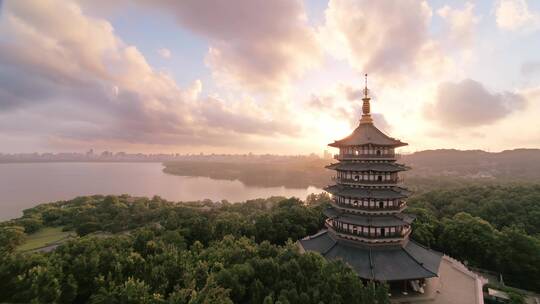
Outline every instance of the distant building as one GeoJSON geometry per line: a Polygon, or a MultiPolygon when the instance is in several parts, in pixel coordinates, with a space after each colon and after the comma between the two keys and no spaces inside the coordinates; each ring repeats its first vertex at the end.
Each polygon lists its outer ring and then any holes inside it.
{"type": "Polygon", "coordinates": [[[331,159],[332,157],[332,153],[327,150],[324,150],[323,154],[323,158],[326,159],[331,159]]]}
{"type": "Polygon", "coordinates": [[[326,229],[299,241],[300,251],[315,251],[329,259],[340,259],[348,265],[365,281],[385,282],[389,285],[392,303],[483,303],[481,278],[467,269],[462,263],[422,246],[409,238],[412,231],[411,225],[415,216],[403,212],[407,206],[406,200],[410,193],[402,184],[399,172],[410,169],[404,165],[397,163],[398,156],[394,150],[407,144],[386,135],[374,126],[370,113],[370,101],[366,80],[360,124],[348,137],[336,141],[328,146],[339,148],[339,153],[334,157],[339,161],[326,167],[336,171],[335,184],[324,189],[332,195],[332,206],[324,211],[327,218],[325,222],[326,229]]]}

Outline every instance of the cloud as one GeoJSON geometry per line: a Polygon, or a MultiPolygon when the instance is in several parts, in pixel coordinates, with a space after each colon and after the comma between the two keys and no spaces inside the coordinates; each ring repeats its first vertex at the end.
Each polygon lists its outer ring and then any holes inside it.
{"type": "Polygon", "coordinates": [[[497,3],[495,8],[496,22],[499,28],[510,31],[524,29],[536,29],[540,24],[540,16],[538,13],[529,11],[529,9],[526,0],[499,0],[497,3]]]}
{"type": "Polygon", "coordinates": [[[528,61],[530,62],[526,62],[522,63],[521,68],[521,74],[525,76],[531,76],[540,73],[540,62],[536,61],[528,61]]]}
{"type": "Polygon", "coordinates": [[[166,59],[170,59],[172,55],[171,51],[169,49],[165,48],[160,48],[162,49],[158,49],[157,52],[162,58],[166,59]]]}
{"type": "Polygon", "coordinates": [[[302,2],[298,0],[241,0],[233,1],[211,0],[204,1],[194,0],[177,1],[170,0],[166,1],[145,1],[146,5],[174,15],[179,25],[209,39],[210,45],[206,60],[216,78],[226,85],[235,85],[245,89],[269,91],[274,90],[281,90],[298,77],[307,69],[317,64],[320,59],[319,47],[313,29],[309,27],[302,2]]]}
{"type": "Polygon", "coordinates": [[[283,112],[277,121],[270,115],[261,115],[263,108],[253,101],[240,99],[232,102],[227,100],[200,96],[202,83],[196,80],[191,87],[181,89],[169,75],[153,69],[136,47],[127,45],[116,36],[110,23],[102,19],[90,17],[84,13],[75,1],[55,0],[47,1],[29,0],[4,2],[0,30],[3,40],[0,46],[0,132],[26,132],[45,135],[56,142],[80,143],[85,146],[95,142],[138,144],[155,144],[181,146],[198,145],[211,146],[228,145],[232,143],[247,143],[265,137],[287,136],[295,133],[297,128],[283,112]]]}
{"type": "Polygon", "coordinates": [[[446,5],[438,10],[437,13],[440,17],[447,21],[448,31],[450,43],[454,45],[459,44],[459,45],[468,46],[473,42],[473,33],[475,25],[480,21],[480,17],[474,15],[474,4],[467,2],[462,10],[456,9],[446,5]]]}
{"type": "Polygon", "coordinates": [[[430,39],[428,27],[431,20],[432,12],[427,2],[415,0],[392,1],[386,0],[374,1],[362,0],[358,1],[346,0],[330,0],[328,7],[325,12],[325,25],[320,30],[321,39],[329,52],[340,57],[345,57],[358,70],[376,74],[387,79],[401,78],[414,70],[429,66],[429,70],[433,70],[443,62],[436,42],[430,39]]]}
{"type": "Polygon", "coordinates": [[[446,82],[439,84],[436,100],[434,104],[427,105],[425,109],[425,115],[429,118],[437,121],[442,125],[450,127],[471,127],[491,124],[509,115],[515,111],[523,109],[526,104],[525,98],[521,95],[509,92],[493,93],[489,92],[481,83],[470,79],[466,79],[458,83],[446,82]]]}
{"type": "MultiPolygon", "coordinates": [[[[345,121],[352,128],[356,127],[358,124],[362,114],[362,104],[363,90],[342,84],[338,84],[334,89],[324,93],[316,94],[312,94],[309,100],[308,105],[309,110],[313,112],[313,115],[320,115],[320,113],[324,113],[337,121],[345,121]]],[[[391,130],[391,126],[386,120],[383,114],[379,113],[371,113],[377,127],[386,132],[391,130]]]]}

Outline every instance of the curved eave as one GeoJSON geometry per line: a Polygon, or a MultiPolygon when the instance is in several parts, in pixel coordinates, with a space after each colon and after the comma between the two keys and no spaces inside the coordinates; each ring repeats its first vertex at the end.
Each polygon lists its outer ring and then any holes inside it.
{"type": "Polygon", "coordinates": [[[385,172],[397,172],[404,171],[412,169],[411,168],[401,164],[393,163],[371,163],[361,162],[349,163],[341,162],[339,163],[335,163],[325,166],[325,168],[333,170],[346,171],[362,171],[385,172]]]}
{"type": "Polygon", "coordinates": [[[340,212],[340,211],[334,208],[328,208],[323,211],[324,215],[330,218],[340,221],[344,223],[353,224],[362,226],[377,227],[386,227],[401,226],[410,225],[414,221],[415,217],[411,215],[402,213],[401,214],[387,215],[374,216],[366,215],[357,215],[340,212]]]}
{"type": "Polygon", "coordinates": [[[336,147],[361,146],[371,144],[376,146],[397,147],[404,146],[408,144],[403,142],[399,140],[388,136],[381,131],[371,123],[361,123],[349,136],[329,144],[329,146],[336,147]]]}
{"type": "Polygon", "coordinates": [[[334,195],[346,197],[364,198],[385,199],[394,199],[405,198],[409,196],[410,192],[402,188],[398,187],[394,187],[386,189],[369,189],[361,188],[341,187],[337,185],[330,185],[332,186],[325,187],[324,190],[334,195]]]}
{"type": "Polygon", "coordinates": [[[346,147],[359,146],[371,144],[377,146],[396,148],[406,146],[408,145],[408,143],[402,142],[396,139],[394,143],[381,143],[373,142],[353,143],[345,143],[343,138],[343,140],[339,140],[332,143],[329,143],[328,146],[337,148],[346,147]]]}

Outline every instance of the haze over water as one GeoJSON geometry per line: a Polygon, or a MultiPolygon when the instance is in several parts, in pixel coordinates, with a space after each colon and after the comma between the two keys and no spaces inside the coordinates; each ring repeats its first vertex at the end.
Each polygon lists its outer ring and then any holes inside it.
{"type": "Polygon", "coordinates": [[[302,189],[288,189],[284,187],[249,187],[238,181],[216,180],[203,177],[185,177],[166,174],[162,172],[162,163],[13,163],[11,164],[0,164],[0,221],[21,216],[23,210],[41,203],[71,199],[77,196],[99,194],[129,194],[133,196],[145,196],[150,197],[157,195],[172,201],[190,201],[208,199],[218,201],[225,199],[231,202],[238,202],[256,198],[264,198],[272,196],[293,196],[303,199],[310,193],[318,193],[323,190],[313,187],[302,189]]]}

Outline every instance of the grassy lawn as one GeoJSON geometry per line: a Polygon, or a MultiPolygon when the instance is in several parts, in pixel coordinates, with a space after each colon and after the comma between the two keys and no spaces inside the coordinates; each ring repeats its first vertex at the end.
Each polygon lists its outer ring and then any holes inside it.
{"type": "Polygon", "coordinates": [[[18,251],[23,251],[32,250],[46,246],[52,243],[60,242],[76,234],[74,232],[66,231],[62,231],[62,227],[46,227],[33,234],[28,235],[25,243],[17,248],[18,251]]]}

